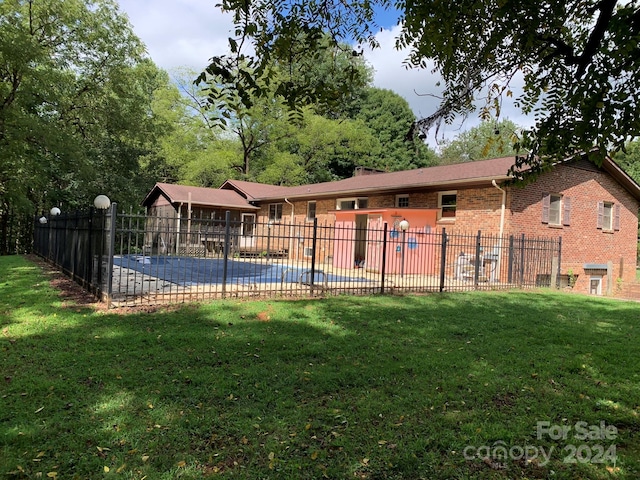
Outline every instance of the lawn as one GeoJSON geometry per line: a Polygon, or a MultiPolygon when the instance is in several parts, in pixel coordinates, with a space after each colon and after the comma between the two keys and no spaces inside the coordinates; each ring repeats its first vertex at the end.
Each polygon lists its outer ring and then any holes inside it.
{"type": "Polygon", "coordinates": [[[468,293],[419,296],[339,297],[321,300],[219,301],[208,304],[185,305],[152,312],[111,313],[63,302],[39,267],[22,257],[0,257],[0,478],[83,478],[162,479],[236,478],[501,479],[505,478],[611,479],[640,477],[640,304],[551,292],[468,293]]]}

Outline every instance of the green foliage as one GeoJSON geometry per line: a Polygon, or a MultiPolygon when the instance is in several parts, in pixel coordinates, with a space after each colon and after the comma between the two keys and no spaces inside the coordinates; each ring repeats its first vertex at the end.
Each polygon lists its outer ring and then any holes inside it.
{"type": "Polygon", "coordinates": [[[150,156],[140,159],[145,174],[156,182],[183,183],[205,187],[217,187],[233,175],[233,167],[241,162],[242,154],[238,143],[229,138],[225,138],[208,111],[204,91],[193,85],[194,72],[187,70],[173,71],[171,82],[167,81],[164,87],[155,91],[151,107],[159,129],[157,148],[150,156]]]}
{"type": "Polygon", "coordinates": [[[614,156],[614,161],[628,173],[636,182],[640,183],[640,140],[634,140],[626,145],[623,151],[617,152],[614,156]]]}
{"type": "Polygon", "coordinates": [[[338,297],[319,300],[275,301],[223,301],[148,311],[108,312],[62,300],[38,269],[21,257],[0,257],[0,368],[3,377],[0,416],[0,476],[12,478],[124,478],[128,479],[283,478],[494,479],[498,478],[629,479],[640,476],[637,364],[630,359],[640,356],[640,332],[637,327],[637,303],[550,292],[487,292],[401,297],[338,297]],[[537,438],[536,424],[541,422],[572,427],[578,422],[618,427],[615,440],[578,440],[573,429],[567,439],[537,438]],[[528,445],[553,451],[548,464],[537,458],[520,459],[478,455],[465,460],[464,448],[495,447],[501,441],[507,449],[528,445]],[[567,445],[582,445],[583,458],[598,445],[617,445],[617,461],[564,463],[567,445]]]}
{"type": "MultiPolygon", "coordinates": [[[[640,118],[636,93],[640,90],[640,30],[638,26],[640,7],[636,1],[626,2],[612,0],[528,1],[514,0],[465,2],[451,1],[398,2],[359,0],[347,3],[336,0],[298,3],[287,0],[226,0],[221,3],[222,10],[233,12],[236,24],[235,36],[230,42],[245,60],[250,57],[253,71],[260,71],[275,58],[281,58],[285,53],[315,56],[324,32],[329,32],[335,42],[346,40],[375,45],[378,27],[374,20],[376,10],[398,8],[402,30],[396,41],[396,47],[410,49],[406,64],[414,68],[432,69],[442,77],[442,104],[434,114],[417,122],[412,132],[416,134],[475,111],[479,102],[481,119],[501,118],[503,100],[514,95],[515,86],[523,82],[523,93],[516,99],[516,105],[534,117],[535,126],[522,132],[519,145],[527,154],[522,161],[533,167],[531,174],[550,168],[554,161],[578,152],[587,152],[597,164],[611,150],[618,150],[631,138],[640,135],[640,118]],[[246,55],[251,48],[256,55],[246,55]]],[[[308,85],[287,89],[283,80],[281,91],[290,105],[298,105],[298,99],[323,98],[323,93],[308,85]]]]}
{"type": "Polygon", "coordinates": [[[355,118],[362,121],[372,132],[380,144],[380,150],[372,165],[381,170],[390,171],[404,170],[433,165],[436,161],[434,152],[428,148],[421,138],[408,138],[407,135],[416,119],[407,101],[397,94],[389,90],[370,87],[364,91],[362,98],[357,104],[355,118]]]}
{"type": "Polygon", "coordinates": [[[144,47],[132,32],[130,25],[112,0],[52,0],[36,2],[17,0],[0,3],[0,159],[0,230],[3,238],[0,253],[16,247],[5,244],[8,231],[12,231],[35,211],[60,204],[66,209],[88,206],[95,194],[104,193],[122,204],[140,201],[135,184],[139,156],[153,148],[154,123],[149,111],[150,96],[162,78],[156,67],[144,57],[144,47]]]}
{"type": "Polygon", "coordinates": [[[519,129],[513,122],[506,120],[497,123],[488,120],[458,135],[453,139],[444,143],[441,147],[440,154],[440,162],[444,164],[466,162],[515,155],[519,153],[515,146],[518,142],[518,133],[519,129]]]}

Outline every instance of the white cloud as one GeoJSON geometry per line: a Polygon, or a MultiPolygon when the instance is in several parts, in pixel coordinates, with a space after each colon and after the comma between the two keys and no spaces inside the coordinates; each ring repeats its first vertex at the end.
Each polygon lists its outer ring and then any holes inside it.
{"type": "MultiPolygon", "coordinates": [[[[227,38],[233,34],[232,15],[222,13],[215,5],[215,0],[119,0],[120,7],[128,16],[135,32],[147,46],[149,55],[159,67],[169,71],[183,66],[199,72],[207,66],[211,57],[228,53],[227,38]]],[[[427,70],[406,68],[403,64],[408,52],[394,49],[396,38],[400,30],[399,26],[381,31],[377,37],[381,48],[373,50],[366,49],[364,54],[375,70],[374,82],[376,86],[394,91],[406,99],[418,118],[430,115],[438,109],[439,101],[437,97],[441,90],[437,85],[438,77],[427,70]]],[[[443,126],[439,135],[450,138],[480,122],[473,113],[466,122],[443,126]]],[[[508,118],[520,125],[529,125],[531,120],[523,117],[520,111],[514,108],[510,100],[506,98],[503,107],[503,118],[508,118]]],[[[428,141],[434,145],[433,133],[428,141]]]]}
{"type": "Polygon", "coordinates": [[[228,47],[227,38],[231,36],[233,25],[231,15],[222,13],[215,5],[214,0],[119,0],[120,9],[127,14],[137,36],[146,44],[149,55],[159,67],[169,71],[179,67],[188,67],[195,70],[202,70],[207,66],[211,57],[224,54],[228,47]]]}

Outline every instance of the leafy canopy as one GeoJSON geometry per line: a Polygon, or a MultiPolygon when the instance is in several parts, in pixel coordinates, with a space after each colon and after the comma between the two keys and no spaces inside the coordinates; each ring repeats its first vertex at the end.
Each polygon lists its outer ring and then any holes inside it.
{"type": "MultiPolygon", "coordinates": [[[[433,0],[427,1],[401,0],[394,4],[386,0],[223,0],[219,7],[235,15],[235,37],[230,39],[232,56],[215,58],[209,69],[234,82],[239,92],[260,93],[254,78],[261,78],[272,58],[295,58],[297,62],[312,61],[327,32],[335,43],[346,41],[377,46],[375,11],[397,9],[402,29],[395,46],[408,49],[407,67],[432,69],[442,77],[442,104],[435,113],[414,123],[412,133],[424,132],[480,108],[481,118],[500,118],[503,99],[514,95],[515,86],[522,84],[524,88],[514,101],[523,111],[534,116],[535,125],[524,132],[515,146],[528,154],[522,160],[535,167],[534,171],[550,167],[554,160],[579,151],[588,152],[598,162],[608,151],[620,149],[627,141],[640,134],[638,99],[640,88],[640,9],[638,1],[593,0],[545,1],[521,0],[433,0]],[[247,66],[234,73],[230,66],[239,67],[239,58],[247,66]]],[[[303,85],[282,77],[278,79],[266,75],[277,83],[277,91],[286,97],[290,106],[297,107],[310,98],[321,97],[324,93],[312,84],[303,85]]]]}

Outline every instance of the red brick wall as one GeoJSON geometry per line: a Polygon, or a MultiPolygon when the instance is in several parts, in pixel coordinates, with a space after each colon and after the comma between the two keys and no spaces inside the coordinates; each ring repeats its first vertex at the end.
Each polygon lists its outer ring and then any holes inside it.
{"type": "MultiPolygon", "coordinates": [[[[560,165],[550,172],[544,174],[535,182],[523,188],[515,187],[510,188],[508,219],[508,233],[544,236],[561,236],[563,245],[561,271],[564,275],[570,272],[578,276],[575,289],[584,292],[589,290],[589,272],[585,272],[582,266],[586,263],[606,264],[613,261],[613,278],[614,286],[619,277],[628,282],[634,280],[636,263],[636,247],[638,228],[638,202],[610,176],[604,172],[567,165],[560,165]],[[542,198],[545,193],[555,193],[571,198],[571,214],[570,225],[554,226],[542,223],[542,198]],[[605,231],[597,228],[597,206],[599,201],[605,201],[620,205],[620,231],[605,231]],[[622,276],[620,271],[621,263],[623,267],[622,276]]],[[[605,292],[607,278],[603,278],[603,293],[605,292]]]]}
{"type": "MultiPolygon", "coordinates": [[[[638,202],[609,175],[592,167],[581,168],[577,166],[562,165],[544,174],[535,182],[525,187],[507,187],[504,234],[550,237],[562,237],[563,243],[561,273],[577,275],[576,290],[587,292],[589,288],[589,274],[598,272],[585,272],[583,268],[584,263],[613,264],[613,278],[614,288],[619,277],[626,282],[633,281],[635,277],[637,230],[638,226],[638,202]],[[553,226],[542,223],[542,199],[544,193],[556,193],[571,198],[571,221],[569,226],[553,226]],[[620,230],[607,232],[597,228],[597,205],[601,200],[620,205],[620,230]]],[[[502,192],[491,185],[484,187],[457,189],[457,207],[455,220],[443,219],[438,222],[438,228],[445,228],[450,233],[475,233],[479,230],[488,234],[499,234],[502,197],[502,192]]],[[[438,208],[438,191],[408,192],[410,208],[438,208]]],[[[331,211],[336,209],[336,198],[316,200],[316,214],[319,225],[332,225],[336,218],[331,211]]],[[[394,208],[396,194],[386,194],[368,195],[368,207],[373,208],[394,208]]],[[[294,201],[295,223],[304,227],[307,210],[307,201],[294,201]]],[[[268,203],[264,203],[258,213],[258,222],[268,222],[268,203]]],[[[283,202],[283,223],[290,224],[291,206],[283,202]]],[[[332,246],[328,244],[321,247],[326,255],[330,255],[332,246]]],[[[603,278],[603,293],[606,289],[607,278],[603,278]]]]}

